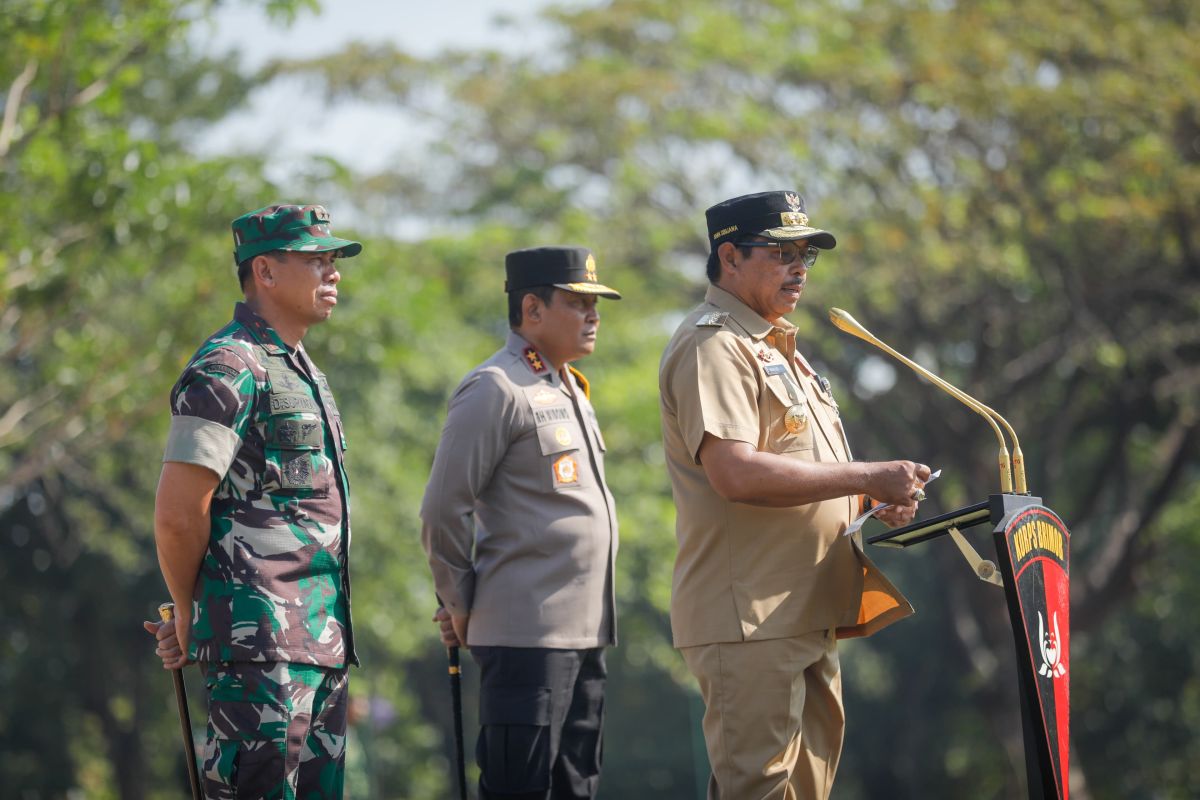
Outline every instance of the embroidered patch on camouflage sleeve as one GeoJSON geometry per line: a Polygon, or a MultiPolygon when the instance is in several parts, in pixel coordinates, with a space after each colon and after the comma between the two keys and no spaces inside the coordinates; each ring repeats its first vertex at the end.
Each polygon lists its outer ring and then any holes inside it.
{"type": "Polygon", "coordinates": [[[300,393],[305,392],[307,388],[298,376],[285,367],[278,366],[273,364],[265,364],[272,391],[279,394],[300,393]]]}
{"type": "Polygon", "coordinates": [[[281,466],[282,484],[282,489],[308,489],[313,488],[313,475],[310,455],[308,451],[299,451],[295,456],[284,461],[281,466]]]}
{"type": "Polygon", "coordinates": [[[300,418],[285,418],[274,420],[274,435],[271,439],[272,443],[294,448],[319,449],[323,443],[323,433],[321,423],[315,420],[300,418]]]}
{"type": "Polygon", "coordinates": [[[228,377],[237,377],[241,372],[237,369],[229,365],[221,363],[213,363],[202,366],[202,370],[209,375],[224,375],[228,377]]]}

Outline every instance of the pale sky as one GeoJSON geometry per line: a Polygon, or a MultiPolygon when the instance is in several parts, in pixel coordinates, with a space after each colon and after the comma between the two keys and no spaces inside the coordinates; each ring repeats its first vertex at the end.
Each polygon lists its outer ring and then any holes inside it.
{"type": "MultiPolygon", "coordinates": [[[[301,58],[331,53],[351,41],[390,42],[416,55],[431,55],[442,50],[487,47],[512,52],[528,51],[549,40],[549,32],[536,18],[538,11],[552,4],[549,0],[454,0],[450,2],[416,2],[412,0],[325,0],[320,16],[305,13],[289,28],[270,24],[261,10],[230,4],[218,9],[214,26],[200,26],[192,40],[215,56],[236,47],[249,68],[278,57],[301,58]],[[498,24],[497,15],[513,20],[514,24],[498,24]]],[[[311,113],[306,123],[298,125],[295,98],[302,83],[285,80],[252,95],[252,109],[236,113],[205,133],[195,144],[203,154],[257,148],[265,141],[273,141],[267,173],[281,183],[297,156],[322,152],[360,169],[376,168],[403,147],[418,149],[429,135],[398,111],[360,103],[345,103],[311,113]]],[[[582,0],[559,0],[555,5],[578,6],[582,0]]]]}

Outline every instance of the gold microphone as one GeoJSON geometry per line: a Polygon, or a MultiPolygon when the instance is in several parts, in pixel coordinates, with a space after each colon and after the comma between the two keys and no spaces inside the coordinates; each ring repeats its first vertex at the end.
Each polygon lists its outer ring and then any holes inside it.
{"type": "Polygon", "coordinates": [[[1000,479],[1002,493],[1013,492],[1013,471],[1016,477],[1016,493],[1026,494],[1027,490],[1022,451],[1017,436],[1011,425],[997,412],[893,349],[873,335],[847,312],[838,308],[830,308],[830,321],[840,329],[877,347],[900,361],[985,418],[994,431],[1000,447],[999,456],[1000,479]],[[1011,473],[1009,454],[1003,434],[996,423],[997,419],[1003,425],[1012,439],[1014,446],[1011,462],[1011,473]]]}

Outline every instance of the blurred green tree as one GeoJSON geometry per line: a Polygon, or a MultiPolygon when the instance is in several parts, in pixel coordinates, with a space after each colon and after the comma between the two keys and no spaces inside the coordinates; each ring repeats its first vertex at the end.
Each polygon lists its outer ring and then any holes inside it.
{"type": "MultiPolygon", "coordinates": [[[[698,797],[704,778],[692,685],[668,639],[673,513],[658,437],[656,362],[672,327],[703,292],[703,208],[738,192],[797,186],[840,244],[817,263],[796,320],[818,369],[832,377],[859,458],[913,457],[946,469],[932,506],[957,507],[995,490],[994,444],[974,416],[824,323],[827,306],[844,306],[883,339],[1007,414],[1023,437],[1031,484],[1074,529],[1074,796],[1195,796],[1200,714],[1193,580],[1200,563],[1196,517],[1200,187],[1200,14],[1192,3],[1109,0],[1088,6],[1015,0],[984,4],[625,0],[548,10],[552,38],[534,55],[455,51],[425,60],[385,47],[356,45],[317,61],[278,61],[253,76],[198,54],[186,34],[212,2],[1,2],[0,210],[7,221],[0,271],[0,599],[13,621],[0,641],[0,784],[31,797],[177,797],[182,778],[169,692],[138,624],[162,596],[149,526],[170,385],[194,346],[223,322],[236,295],[225,221],[279,195],[262,176],[268,141],[244,157],[197,158],[190,139],[275,77],[307,76],[331,99],[363,97],[417,112],[438,134],[429,150],[397,154],[394,170],[364,176],[330,160],[307,165],[283,191],[305,191],[377,233],[347,273],[338,314],[306,342],[333,382],[348,423],[355,526],[355,620],[365,664],[352,681],[373,702],[362,732],[378,797],[444,797],[450,785],[447,702],[416,513],[449,393],[465,371],[497,347],[504,329],[501,256],[511,248],[555,241],[588,244],[625,301],[605,304],[598,354],[583,362],[605,430],[623,537],[618,579],[622,645],[611,652],[606,796],[698,797]],[[403,216],[424,233],[398,242],[390,222],[403,216]]],[[[878,558],[918,605],[919,617],[844,650],[849,727],[839,797],[1018,797],[1024,783],[1010,639],[1000,594],[971,580],[947,542],[878,558]]],[[[266,0],[282,24],[312,3],[266,0]]]]}
{"type": "MultiPolygon", "coordinates": [[[[1200,723],[1194,703],[1175,705],[1170,697],[1196,694],[1195,657],[1178,645],[1200,631],[1173,612],[1184,599],[1179,583],[1153,577],[1197,567],[1196,539],[1178,527],[1196,497],[1199,327],[1200,84],[1194,42],[1200,23],[1194,4],[1106,2],[1084,8],[1058,3],[741,3],[614,0],[594,6],[552,8],[553,38],[539,53],[451,52],[423,63],[380,47],[348,82],[334,59],[276,64],[281,74],[307,74],[336,96],[391,98],[440,121],[445,132],[434,152],[359,183],[363,206],[395,199],[396,188],[421,186],[420,200],[406,200],[437,229],[514,228],[520,241],[576,240],[591,244],[628,300],[605,309],[604,342],[584,369],[597,377],[597,407],[606,423],[622,524],[620,569],[623,645],[614,652],[615,676],[680,673],[664,637],[672,544],[670,504],[657,443],[655,367],[660,347],[680,313],[702,293],[703,207],[738,192],[799,185],[815,219],[840,234],[840,247],[817,264],[797,321],[819,368],[834,376],[860,458],[914,457],[947,469],[932,507],[954,508],[996,490],[995,445],[973,415],[823,323],[827,306],[845,306],[883,338],[1008,414],[1024,437],[1030,483],[1074,528],[1075,796],[1190,795],[1199,788],[1188,772],[1200,723]],[[1153,664],[1177,665],[1164,683],[1153,664]],[[1127,654],[1136,629],[1137,661],[1127,654]]],[[[879,556],[911,592],[922,616],[878,638],[845,646],[850,730],[839,792],[842,796],[1015,796],[1025,783],[1010,638],[1001,596],[973,582],[945,542],[911,554],[879,556]]],[[[635,748],[618,740],[604,786],[616,796],[637,796],[646,786],[635,748]]],[[[649,731],[663,706],[640,707],[633,692],[613,698],[612,719],[628,716],[649,731]]],[[[673,760],[661,790],[686,797],[687,769],[673,760]]]]}

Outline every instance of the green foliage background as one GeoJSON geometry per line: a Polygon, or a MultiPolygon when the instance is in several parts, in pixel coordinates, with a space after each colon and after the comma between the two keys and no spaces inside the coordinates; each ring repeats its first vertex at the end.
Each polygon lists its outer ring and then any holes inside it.
{"type": "MultiPolygon", "coordinates": [[[[703,208],[736,192],[801,187],[813,218],[839,235],[839,247],[818,261],[797,318],[806,351],[833,380],[859,458],[909,457],[944,467],[933,510],[971,503],[995,488],[994,445],[977,418],[826,324],[825,308],[843,306],[885,340],[1006,413],[1022,436],[1031,484],[1073,527],[1072,793],[1076,798],[1193,797],[1200,793],[1200,690],[1195,609],[1200,561],[1197,406],[1200,390],[1200,11],[1194,3],[1153,0],[938,2],[623,0],[547,10],[554,46],[533,56],[464,49],[425,59],[384,46],[355,45],[317,60],[280,59],[255,72],[199,53],[188,32],[215,11],[210,0],[0,0],[0,219],[0,597],[7,621],[0,642],[0,787],[14,797],[177,798],[183,773],[169,686],[140,627],[162,597],[150,521],[172,382],[195,346],[227,319],[238,292],[229,259],[227,220],[272,200],[320,200],[368,247],[346,270],[338,313],[306,342],[333,382],[348,422],[354,498],[355,623],[365,664],[352,680],[373,711],[356,729],[355,796],[429,798],[450,792],[448,708],[416,513],[449,392],[464,372],[495,349],[503,332],[502,253],[519,246],[568,241],[593,246],[603,274],[627,299],[603,305],[602,346],[584,364],[605,430],[622,534],[618,581],[621,645],[612,652],[604,797],[701,797],[705,773],[695,691],[668,639],[673,513],[658,435],[656,363],[670,329],[703,292],[703,208]],[[198,156],[194,144],[206,128],[242,106],[253,88],[291,79],[328,103],[363,100],[406,109],[437,133],[432,143],[368,175],[326,158],[289,165],[285,183],[267,180],[272,141],[251,142],[242,156],[198,156]]],[[[849,729],[836,797],[1021,797],[1024,781],[1011,642],[999,593],[973,580],[948,545],[877,557],[920,610],[917,618],[843,649],[849,729]]],[[[281,29],[314,2],[259,0],[281,29]]]]}

